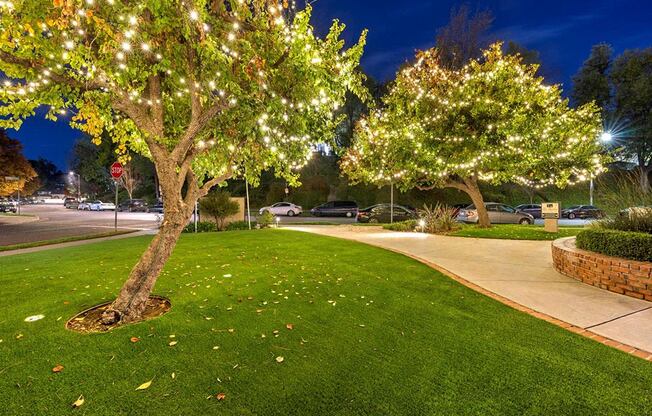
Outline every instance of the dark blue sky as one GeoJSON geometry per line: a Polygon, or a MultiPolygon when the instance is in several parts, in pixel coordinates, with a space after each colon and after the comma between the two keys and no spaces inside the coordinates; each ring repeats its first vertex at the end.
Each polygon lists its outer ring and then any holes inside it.
{"type": "MultiPolygon", "coordinates": [[[[473,9],[489,9],[495,16],[493,35],[497,38],[516,41],[529,48],[539,50],[549,82],[562,83],[569,91],[571,77],[586,58],[593,44],[604,42],[610,43],[618,53],[626,49],[652,46],[652,1],[644,0],[550,0],[480,0],[465,2],[473,9]]],[[[459,5],[460,1],[442,0],[318,0],[313,3],[316,27],[321,32],[325,31],[334,17],[347,24],[346,38],[353,42],[364,28],[369,28],[368,46],[362,61],[363,67],[376,78],[383,80],[392,78],[398,66],[414,54],[415,49],[424,49],[433,45],[437,29],[447,23],[451,8],[459,5]]],[[[66,167],[72,144],[80,134],[61,122],[55,124],[38,117],[27,121],[19,132],[9,131],[10,136],[18,138],[24,143],[26,155],[30,158],[44,157],[52,160],[62,169],[66,167]]]]}

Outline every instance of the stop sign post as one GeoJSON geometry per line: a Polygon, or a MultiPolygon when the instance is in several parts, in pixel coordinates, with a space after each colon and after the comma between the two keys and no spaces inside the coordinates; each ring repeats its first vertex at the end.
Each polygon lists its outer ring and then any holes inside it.
{"type": "Polygon", "coordinates": [[[116,162],[111,165],[110,172],[111,175],[114,180],[115,184],[115,198],[114,221],[114,229],[117,233],[117,225],[118,199],[118,181],[123,176],[124,170],[122,164],[118,162],[116,162]]]}

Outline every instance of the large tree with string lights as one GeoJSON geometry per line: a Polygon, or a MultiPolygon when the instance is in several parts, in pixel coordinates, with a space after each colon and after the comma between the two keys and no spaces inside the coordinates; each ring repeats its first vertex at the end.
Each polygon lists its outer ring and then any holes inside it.
{"type": "Polygon", "coordinates": [[[97,142],[109,137],[123,153],[134,152],[150,157],[155,165],[164,199],[165,218],[157,235],[130,274],[119,295],[103,316],[105,324],[139,321],[157,279],[190,216],[196,201],[212,188],[244,173],[254,184],[262,171],[271,168],[291,183],[297,182],[297,170],[306,163],[313,142],[331,139],[338,120],[336,113],[348,91],[363,95],[362,77],[357,70],[365,39],[347,49],[340,37],[345,27],[336,21],[323,39],[315,35],[310,24],[311,9],[300,11],[288,0],[0,0],[0,69],[8,78],[0,88],[0,127],[19,128],[23,120],[44,105],[51,121],[68,115],[72,126],[89,134],[97,142]]]}
{"type": "Polygon", "coordinates": [[[400,71],[393,87],[384,100],[384,106],[359,123],[354,143],[342,163],[343,170],[355,181],[374,183],[392,182],[403,189],[455,188],[467,193],[477,208],[479,226],[488,227],[490,223],[479,184],[484,182],[496,185],[508,182],[516,182],[535,187],[552,185],[563,186],[585,180],[603,171],[604,158],[600,154],[599,138],[601,131],[600,111],[592,102],[576,109],[570,108],[559,87],[544,85],[544,80],[536,75],[537,66],[524,64],[519,56],[504,55],[498,42],[485,51],[481,59],[473,60],[459,70],[442,67],[436,48],[418,53],[414,64],[400,71]]]}

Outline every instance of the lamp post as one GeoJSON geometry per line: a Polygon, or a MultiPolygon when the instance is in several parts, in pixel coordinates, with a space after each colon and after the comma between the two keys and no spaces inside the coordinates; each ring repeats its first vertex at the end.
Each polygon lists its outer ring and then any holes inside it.
{"type": "MultiPolygon", "coordinates": [[[[604,143],[608,143],[612,141],[613,140],[613,136],[612,132],[604,131],[600,137],[600,141],[604,143]]],[[[588,205],[594,205],[594,181],[593,174],[591,174],[590,177],[590,187],[589,191],[590,195],[590,204],[588,205]]]]}
{"type": "Polygon", "coordinates": [[[70,177],[74,177],[76,174],[77,178],[77,192],[78,190],[77,196],[77,200],[80,201],[81,201],[81,178],[80,174],[73,172],[75,171],[70,171],[69,174],[70,177]]]}

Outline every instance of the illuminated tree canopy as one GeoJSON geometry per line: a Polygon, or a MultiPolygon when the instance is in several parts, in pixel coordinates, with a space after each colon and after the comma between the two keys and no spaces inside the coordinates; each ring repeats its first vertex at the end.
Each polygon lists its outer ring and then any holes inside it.
{"type": "Polygon", "coordinates": [[[340,36],[345,26],[335,21],[325,38],[316,37],[310,24],[311,10],[298,11],[286,0],[16,0],[0,2],[0,70],[9,77],[0,88],[0,127],[17,128],[41,106],[46,106],[48,119],[70,117],[71,125],[100,141],[104,132],[124,153],[135,152],[153,159],[164,198],[165,219],[159,234],[134,270],[106,319],[137,319],[197,200],[215,186],[246,172],[247,178],[255,183],[261,171],[270,168],[293,184],[297,179],[297,169],[305,165],[312,143],[330,140],[339,120],[335,113],[343,104],[347,90],[363,96],[362,77],[357,70],[365,41],[364,32],[359,43],[346,50],[340,36]]]}
{"type": "Polygon", "coordinates": [[[479,186],[481,181],[493,184],[516,182],[535,187],[551,185],[563,186],[588,179],[604,170],[598,139],[602,129],[599,109],[592,102],[574,110],[570,108],[559,87],[545,85],[542,78],[536,76],[537,66],[524,64],[519,56],[503,55],[501,44],[495,44],[485,51],[482,59],[472,61],[458,71],[443,68],[440,64],[437,49],[418,53],[415,63],[398,74],[394,86],[384,100],[385,107],[373,113],[358,125],[355,142],[342,163],[343,168],[353,180],[370,183],[393,183],[404,189],[419,188],[453,187],[466,192],[478,208],[481,225],[488,227],[489,223],[479,186]]]}

